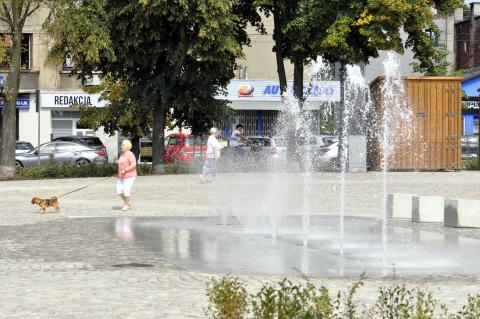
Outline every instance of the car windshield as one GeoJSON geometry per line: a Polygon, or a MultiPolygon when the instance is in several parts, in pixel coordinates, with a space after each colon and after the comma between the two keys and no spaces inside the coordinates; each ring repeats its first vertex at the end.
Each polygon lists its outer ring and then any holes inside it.
{"type": "Polygon", "coordinates": [[[322,139],[323,145],[324,147],[329,146],[333,144],[338,142],[338,138],[334,137],[325,137],[322,139]]]}
{"type": "Polygon", "coordinates": [[[301,137],[300,140],[300,145],[315,145],[316,143],[316,138],[314,137],[304,138],[306,137],[301,137]]]}
{"type": "Polygon", "coordinates": [[[187,136],[186,138],[185,136],[184,142],[185,146],[197,146],[201,145],[203,146],[207,144],[207,139],[206,137],[198,136],[187,136]]]}
{"type": "Polygon", "coordinates": [[[80,138],[79,141],[90,146],[102,146],[103,144],[99,138],[80,138]]]}
{"type": "Polygon", "coordinates": [[[287,145],[286,139],[284,138],[274,138],[274,142],[277,148],[278,147],[286,147],[287,145]]]}
{"type": "Polygon", "coordinates": [[[249,141],[250,139],[252,145],[257,146],[271,146],[270,139],[262,138],[249,138],[249,141]]]}
{"type": "Polygon", "coordinates": [[[17,142],[16,145],[16,150],[32,150],[33,148],[33,147],[30,143],[22,142],[17,142]]]}

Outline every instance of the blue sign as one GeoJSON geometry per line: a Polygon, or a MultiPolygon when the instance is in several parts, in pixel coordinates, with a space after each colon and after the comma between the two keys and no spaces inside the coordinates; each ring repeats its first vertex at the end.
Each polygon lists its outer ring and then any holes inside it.
{"type": "MultiPolygon", "coordinates": [[[[16,108],[20,110],[29,110],[30,106],[30,98],[28,97],[18,97],[16,101],[16,108]]],[[[5,100],[4,99],[0,99],[0,108],[3,108],[5,104],[5,100]]]]}
{"type": "MultiPolygon", "coordinates": [[[[230,100],[231,101],[266,101],[279,102],[281,101],[279,81],[247,80],[232,80],[227,87],[227,91],[226,94],[219,94],[217,98],[230,100]]],[[[303,86],[303,91],[307,101],[310,102],[336,102],[340,101],[340,86],[339,81],[315,81],[311,82],[305,82],[303,86]]],[[[287,81],[287,95],[293,95],[293,81],[287,81]]]]}

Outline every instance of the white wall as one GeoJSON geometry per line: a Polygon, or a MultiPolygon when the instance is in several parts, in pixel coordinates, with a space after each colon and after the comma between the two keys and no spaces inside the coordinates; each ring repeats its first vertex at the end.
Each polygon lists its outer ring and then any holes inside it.
{"type": "MultiPolygon", "coordinates": [[[[30,142],[32,145],[37,146],[38,144],[38,112],[36,112],[36,102],[34,94],[30,94],[30,110],[19,110],[19,140],[30,142]]],[[[41,109],[40,117],[41,121],[40,123],[41,133],[40,140],[40,144],[50,141],[51,125],[51,114],[50,110],[41,109]]]]}

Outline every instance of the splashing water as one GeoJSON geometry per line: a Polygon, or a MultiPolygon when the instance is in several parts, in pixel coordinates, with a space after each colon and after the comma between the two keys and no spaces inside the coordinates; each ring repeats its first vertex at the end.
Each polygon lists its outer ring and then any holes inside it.
{"type": "Polygon", "coordinates": [[[384,254],[388,249],[388,224],[387,207],[388,185],[387,173],[389,168],[389,162],[395,151],[395,146],[402,142],[408,141],[411,137],[412,125],[412,113],[407,106],[405,98],[406,94],[403,79],[400,72],[399,59],[396,53],[388,52],[387,59],[383,62],[385,73],[385,79],[381,88],[381,92],[383,99],[383,108],[380,115],[381,121],[378,130],[381,152],[381,164],[383,176],[382,213],[381,217],[382,223],[382,239],[384,254]]]}

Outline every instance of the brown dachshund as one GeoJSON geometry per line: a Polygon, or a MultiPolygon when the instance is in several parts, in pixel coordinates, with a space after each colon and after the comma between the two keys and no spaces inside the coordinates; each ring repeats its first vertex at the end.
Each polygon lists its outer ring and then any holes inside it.
{"type": "Polygon", "coordinates": [[[51,206],[55,208],[56,213],[60,213],[60,209],[59,204],[57,197],[54,196],[48,199],[43,199],[36,197],[32,198],[31,203],[39,205],[39,213],[44,213],[46,212],[46,208],[51,206]]]}

